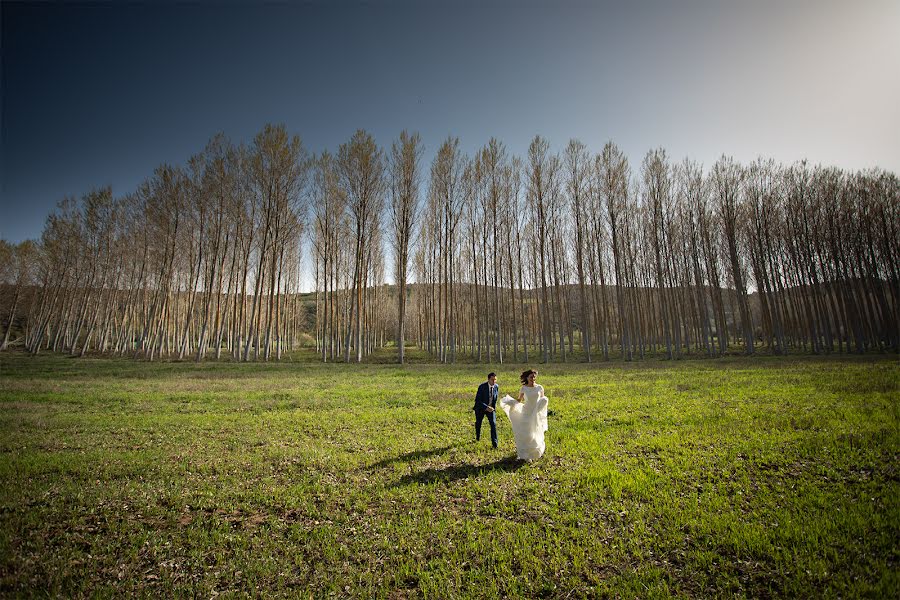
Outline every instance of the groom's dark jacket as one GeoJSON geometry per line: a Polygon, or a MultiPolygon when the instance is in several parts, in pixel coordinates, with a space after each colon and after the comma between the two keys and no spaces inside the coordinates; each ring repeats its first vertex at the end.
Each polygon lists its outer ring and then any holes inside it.
{"type": "Polygon", "coordinates": [[[493,387],[489,386],[488,382],[484,382],[479,387],[476,394],[473,410],[484,412],[487,408],[489,406],[496,409],[497,398],[499,391],[499,387],[495,384],[493,387]]]}

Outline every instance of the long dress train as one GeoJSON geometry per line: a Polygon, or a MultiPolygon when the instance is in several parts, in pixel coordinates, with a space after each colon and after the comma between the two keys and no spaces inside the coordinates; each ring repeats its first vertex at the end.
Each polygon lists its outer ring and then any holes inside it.
{"type": "Polygon", "coordinates": [[[548,400],[544,393],[544,388],[538,384],[532,387],[524,386],[519,390],[525,394],[525,402],[520,402],[508,395],[504,396],[500,401],[500,406],[509,418],[512,427],[518,458],[525,460],[533,460],[541,457],[545,450],[544,433],[548,430],[547,413],[548,400]]]}

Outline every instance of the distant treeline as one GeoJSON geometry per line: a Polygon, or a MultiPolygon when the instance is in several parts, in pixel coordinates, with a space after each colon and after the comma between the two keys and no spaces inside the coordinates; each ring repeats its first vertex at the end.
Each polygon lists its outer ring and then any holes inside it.
{"type": "Polygon", "coordinates": [[[649,151],[636,171],[611,141],[596,156],[575,139],[558,155],[541,136],[534,138],[525,157],[510,156],[502,142],[492,138],[474,157],[463,154],[452,136],[441,145],[426,173],[420,136],[404,132],[387,148],[380,148],[370,134],[360,130],[334,152],[313,156],[282,126],[266,126],[249,145],[234,145],[220,134],[183,166],[162,165],[133,193],[116,198],[108,187],[62,201],[48,219],[40,240],[13,245],[0,241],[2,343],[21,345],[30,352],[105,353],[152,360],[160,357],[268,360],[313,342],[322,360],[358,361],[382,346],[395,344],[400,362],[407,342],[448,363],[462,356],[484,362],[571,360],[721,354],[736,348],[748,353],[897,351],[900,340],[900,184],[895,174],[876,169],[857,173],[799,163],[785,167],[763,158],[744,166],[723,155],[707,172],[693,161],[672,162],[663,149],[649,151]],[[300,294],[304,248],[312,248],[314,294],[300,294]],[[395,285],[384,285],[389,263],[395,285]]]}

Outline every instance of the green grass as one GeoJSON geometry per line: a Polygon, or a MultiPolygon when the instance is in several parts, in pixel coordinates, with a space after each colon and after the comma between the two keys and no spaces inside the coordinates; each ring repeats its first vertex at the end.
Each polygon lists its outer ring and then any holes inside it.
{"type": "MultiPolygon", "coordinates": [[[[896,356],[837,359],[802,357],[538,366],[552,409],[545,457],[529,465],[516,462],[508,420],[498,417],[501,446],[473,442],[472,397],[487,368],[474,365],[321,365],[309,361],[262,364],[141,363],[128,360],[63,358],[4,353],[0,365],[0,595],[149,596],[239,594],[413,598],[479,597],[854,596],[896,597],[900,591],[900,368],[896,356]]],[[[496,366],[502,393],[517,390],[519,366],[496,366]]]]}

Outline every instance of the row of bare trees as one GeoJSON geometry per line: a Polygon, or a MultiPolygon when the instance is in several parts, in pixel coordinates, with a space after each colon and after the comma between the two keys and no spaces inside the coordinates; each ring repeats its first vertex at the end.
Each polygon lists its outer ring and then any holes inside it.
{"type": "Polygon", "coordinates": [[[430,165],[422,165],[424,150],[419,134],[404,132],[385,150],[366,131],[358,131],[334,153],[308,156],[299,139],[280,126],[266,126],[247,147],[217,136],[184,167],[161,166],[136,192],[116,199],[108,187],[62,202],[48,220],[40,242],[1,243],[3,348],[12,341],[35,353],[45,349],[82,355],[89,351],[144,357],[263,359],[309,344],[323,361],[357,361],[388,345],[396,345],[397,359],[403,363],[408,340],[439,361],[586,360],[693,354],[715,356],[730,351],[860,352],[898,349],[900,189],[896,175],[880,170],[852,173],[800,163],[786,167],[761,159],[744,166],[724,156],[707,171],[692,161],[672,162],[663,149],[648,151],[636,172],[613,142],[594,155],[577,139],[555,154],[546,139],[535,137],[523,158],[512,156],[496,138],[469,157],[452,136],[439,146],[430,165]],[[311,241],[312,274],[304,274],[302,249],[311,241]],[[393,264],[393,286],[385,283],[388,262],[393,264]]]}
{"type": "Polygon", "coordinates": [[[452,138],[441,147],[433,163],[416,262],[420,289],[416,315],[420,344],[441,360],[452,361],[460,351],[486,361],[526,360],[530,357],[588,360],[617,355],[627,359],[659,354],[672,358],[688,353],[720,355],[735,347],[752,354],[760,344],[776,355],[796,349],[818,353],[898,349],[898,260],[900,256],[900,187],[896,175],[878,170],[856,173],[798,164],[786,168],[761,159],[745,167],[724,156],[706,173],[694,161],[671,162],[663,149],[649,151],[635,175],[622,151],[610,142],[594,157],[575,139],[559,154],[552,153],[546,139],[534,138],[524,161],[508,156],[502,143],[493,139],[472,158],[460,155],[452,138]]]}
{"type": "MultiPolygon", "coordinates": [[[[305,323],[299,292],[308,160],[298,137],[290,137],[283,127],[266,126],[248,147],[237,147],[218,135],[184,167],[160,166],[134,193],[115,199],[110,188],[96,189],[78,200],[65,199],[47,221],[28,276],[23,275],[14,290],[17,299],[23,286],[33,293],[21,330],[23,346],[33,354],[45,349],[83,355],[89,350],[144,358],[193,356],[199,361],[211,351],[218,358],[225,352],[237,360],[277,357],[295,344],[305,323]]],[[[15,302],[9,316],[11,323],[16,315],[15,302]]]]}

